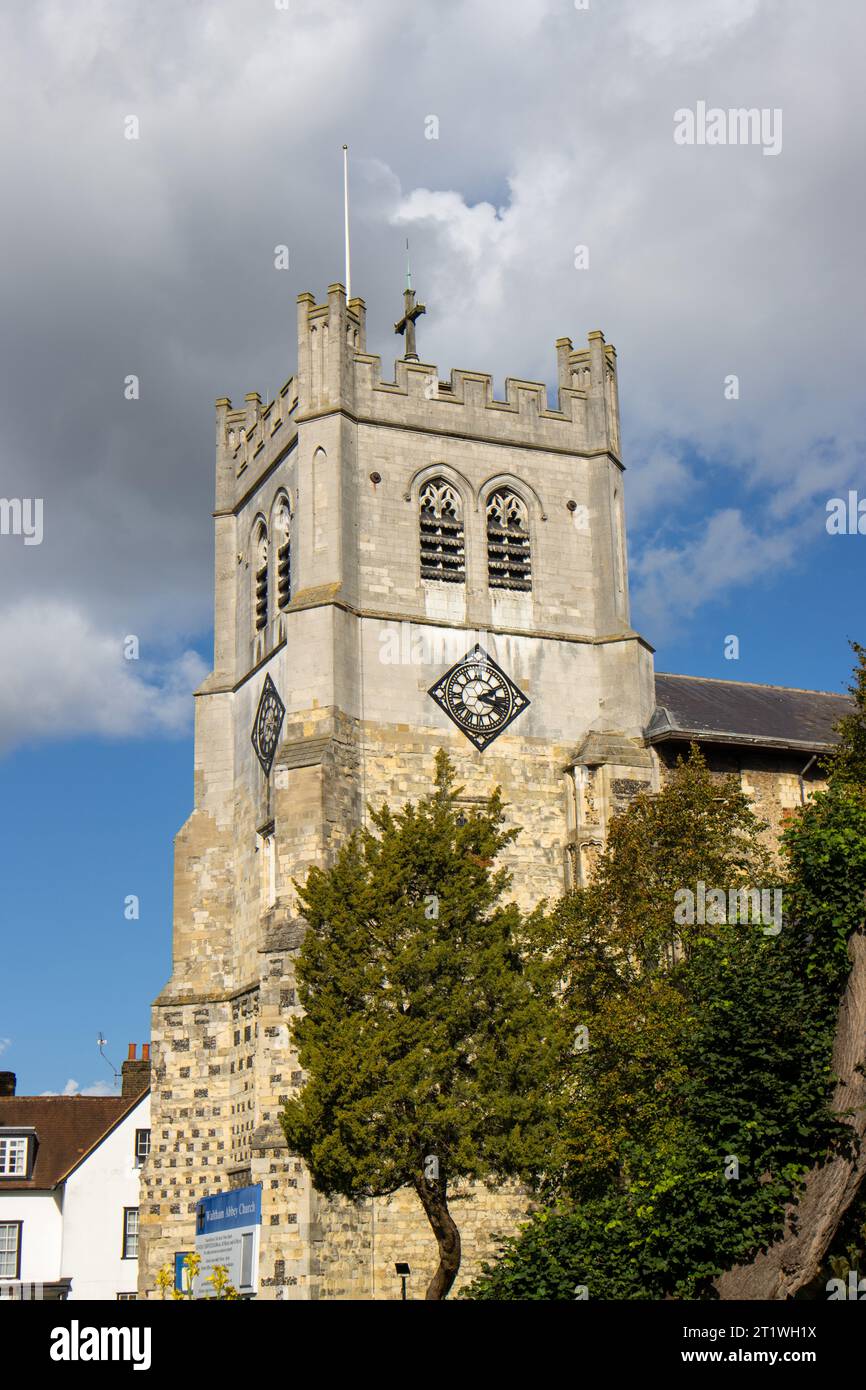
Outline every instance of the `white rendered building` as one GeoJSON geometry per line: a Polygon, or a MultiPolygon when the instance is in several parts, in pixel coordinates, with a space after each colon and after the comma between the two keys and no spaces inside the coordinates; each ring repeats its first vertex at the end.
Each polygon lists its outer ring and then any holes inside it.
{"type": "Polygon", "coordinates": [[[123,1066],[122,1094],[115,1096],[15,1096],[15,1074],[0,1072],[0,1298],[100,1300],[135,1297],[138,1274],[138,1227],[140,1167],[150,1148],[149,1049],[146,1044],[139,1060],[131,1043],[129,1060],[123,1066]]]}

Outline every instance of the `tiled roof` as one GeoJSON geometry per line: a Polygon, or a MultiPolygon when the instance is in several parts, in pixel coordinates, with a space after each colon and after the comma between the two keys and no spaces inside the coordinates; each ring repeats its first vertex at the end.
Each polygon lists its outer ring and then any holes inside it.
{"type": "Polygon", "coordinates": [[[57,1186],[69,1173],[148,1092],[133,1097],[113,1096],[108,1097],[76,1096],[0,1097],[0,1129],[9,1127],[35,1130],[37,1138],[36,1160],[30,1179],[0,1178],[0,1194],[12,1190],[50,1190],[57,1186]]]}
{"type": "Polygon", "coordinates": [[[646,734],[650,743],[693,737],[697,740],[814,752],[823,751],[838,741],[833,727],[841,717],[851,712],[853,701],[845,695],[723,680],[657,673],[655,677],[656,709],[646,734]]]}

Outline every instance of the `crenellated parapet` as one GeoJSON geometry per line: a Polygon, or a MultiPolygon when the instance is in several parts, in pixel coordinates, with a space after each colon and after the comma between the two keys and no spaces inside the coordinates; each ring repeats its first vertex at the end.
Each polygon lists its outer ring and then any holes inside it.
{"type": "Polygon", "coordinates": [[[352,407],[354,392],[354,355],[366,351],[366,313],[364,301],[358,297],[347,302],[345,287],[338,282],[329,286],[325,304],[316,304],[314,296],[307,291],[298,296],[298,378],[299,418],[303,419],[342,406],[352,407]]]}
{"type": "Polygon", "coordinates": [[[438,366],[408,357],[397,359],[392,380],[384,376],[381,357],[366,352],[366,313],[364,301],[355,297],[347,303],[342,284],[330,285],[326,301],[318,305],[309,291],[298,296],[298,424],[340,410],[358,422],[406,427],[472,437],[496,443],[533,446],[568,452],[610,452],[619,460],[620,436],[615,350],[598,330],[588,334],[588,347],[575,350],[569,338],[557,341],[557,401],[551,405],[545,383],[510,377],[506,380],[504,399],[496,399],[492,374],[453,368],[447,380],[441,378],[438,366]]]}
{"type": "Polygon", "coordinates": [[[242,408],[233,408],[231,400],[225,396],[216,400],[217,511],[232,509],[238,501],[256,487],[263,477],[297,440],[296,414],[298,405],[298,377],[291,377],[280,389],[272,401],[263,405],[258,392],[248,392],[242,408]]]}
{"type": "Polygon", "coordinates": [[[380,357],[364,354],[355,358],[355,412],[358,419],[368,423],[401,426],[450,435],[465,436],[500,444],[545,448],[572,453],[612,451],[611,435],[604,428],[605,415],[594,408],[592,393],[586,387],[560,388],[557,408],[551,408],[545,383],[507,377],[504,399],[496,399],[492,374],[453,368],[447,381],[440,379],[437,365],[400,359],[395,365],[395,381],[383,380],[380,357]]]}
{"type": "Polygon", "coordinates": [[[556,345],[560,404],[569,393],[575,390],[583,391],[588,399],[593,431],[599,431],[608,439],[611,452],[619,459],[620,453],[620,428],[616,357],[616,350],[612,344],[606,344],[601,330],[589,332],[587,348],[574,349],[571,338],[558,339],[556,345]]]}
{"type": "Polygon", "coordinates": [[[299,425],[340,410],[357,422],[409,428],[512,445],[588,454],[607,452],[620,461],[620,428],[615,349],[597,329],[588,335],[588,347],[575,349],[569,337],[557,340],[557,399],[551,406],[546,383],[507,377],[504,398],[497,399],[491,373],[454,368],[446,381],[435,364],[402,358],[395,362],[393,381],[383,376],[381,356],[366,353],[366,311],[363,299],[346,300],[342,284],[331,284],[325,303],[317,304],[311,292],[298,296],[298,370],[266,404],[255,390],[248,393],[239,409],[225,396],[216,401],[217,511],[235,507],[296,441],[299,425]]]}

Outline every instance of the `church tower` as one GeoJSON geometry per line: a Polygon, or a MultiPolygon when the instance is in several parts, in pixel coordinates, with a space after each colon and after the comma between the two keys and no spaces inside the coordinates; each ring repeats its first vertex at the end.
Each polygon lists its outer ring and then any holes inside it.
{"type": "MultiPolygon", "coordinates": [[[[470,805],[501,785],[507,817],[523,829],[509,854],[514,896],[526,908],[583,880],[610,813],[654,777],[643,735],[655,705],[651,648],[630,628],[615,350],[597,330],[576,350],[568,338],[556,342],[558,399],[551,407],[544,384],[508,378],[502,401],[484,372],[453,370],[447,381],[417,355],[415,322],[424,309],[408,289],[400,323],[405,352],[389,382],[365,342],[365,303],[334,283],[320,305],[309,292],[298,296],[297,373],[266,406],[253,391],[238,409],[225,397],[216,402],[215,667],[196,695],[195,808],[176,839],[173,973],[153,1008],[153,1140],[141,1191],[141,1291],[153,1292],[156,1269],[193,1245],[195,1201],[231,1186],[263,1184],[259,1297],[301,1298],[398,1297],[395,1260],[411,1264],[411,1294],[421,1296],[436,1263],[436,1246],[414,1192],[357,1204],[322,1199],[284,1143],[278,1119],[281,1106],[304,1082],[289,1036],[298,1008],[294,968],[305,927],[292,884],[314,864],[327,865],[350,831],[363,823],[368,802],[401,804],[430,790],[436,749],[447,748],[470,805]]],[[[520,1193],[476,1190],[452,1207],[465,1244],[462,1284],[493,1251],[492,1237],[526,1209],[520,1193]]]]}

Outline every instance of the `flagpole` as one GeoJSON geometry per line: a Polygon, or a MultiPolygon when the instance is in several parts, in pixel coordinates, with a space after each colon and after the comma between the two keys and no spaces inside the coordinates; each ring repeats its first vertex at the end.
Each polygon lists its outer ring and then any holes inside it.
{"type": "Polygon", "coordinates": [[[348,145],[343,143],[344,185],[344,223],[345,245],[345,270],[347,303],[351,298],[350,240],[349,231],[348,171],[348,145]]]}

